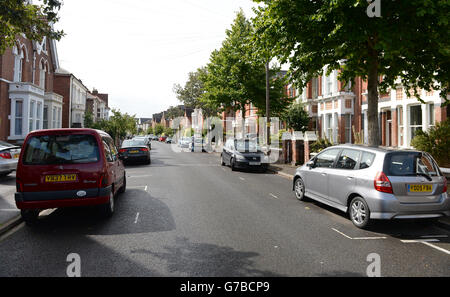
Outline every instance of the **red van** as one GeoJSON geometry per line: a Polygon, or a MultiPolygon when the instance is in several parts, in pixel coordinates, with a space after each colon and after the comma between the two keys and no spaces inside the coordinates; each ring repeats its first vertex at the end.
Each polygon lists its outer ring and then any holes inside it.
{"type": "Polygon", "coordinates": [[[19,158],[16,175],[16,185],[17,191],[15,195],[16,205],[21,211],[22,217],[26,223],[31,224],[36,221],[41,210],[54,208],[99,205],[105,216],[111,216],[114,211],[114,198],[117,193],[123,193],[126,188],[126,178],[124,166],[112,139],[108,134],[102,131],[90,129],[57,129],[53,130],[40,130],[27,135],[19,158]]]}

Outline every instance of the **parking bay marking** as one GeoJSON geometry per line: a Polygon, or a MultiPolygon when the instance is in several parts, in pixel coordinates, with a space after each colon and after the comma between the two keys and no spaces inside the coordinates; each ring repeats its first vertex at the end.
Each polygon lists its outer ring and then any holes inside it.
{"type": "Polygon", "coordinates": [[[374,240],[387,239],[387,237],[354,237],[354,238],[349,236],[338,230],[334,228],[332,228],[332,230],[351,240],[374,240]]]}
{"type": "Polygon", "coordinates": [[[269,195],[274,198],[277,199],[279,199],[277,196],[271,193],[269,195]]]}
{"type": "Polygon", "coordinates": [[[139,211],[136,215],[136,217],[134,223],[137,224],[139,217],[139,213],[140,215],[139,211]]]}
{"type": "Polygon", "coordinates": [[[450,251],[447,250],[443,248],[437,246],[433,244],[430,243],[433,242],[441,242],[437,239],[417,239],[415,240],[401,240],[401,242],[406,243],[421,243],[426,245],[430,247],[440,251],[446,254],[450,255],[450,251]]]}

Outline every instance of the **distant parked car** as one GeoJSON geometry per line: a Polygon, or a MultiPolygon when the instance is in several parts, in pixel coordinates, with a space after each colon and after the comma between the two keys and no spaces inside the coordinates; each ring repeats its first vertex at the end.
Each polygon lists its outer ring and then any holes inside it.
{"type": "Polygon", "coordinates": [[[298,168],[294,180],[293,187],[297,199],[302,200],[306,197],[316,200],[348,213],[354,225],[360,228],[367,227],[372,219],[408,219],[435,218],[445,216],[450,216],[450,200],[447,193],[447,181],[432,156],[425,152],[409,150],[395,150],[352,145],[342,145],[328,148],[320,153],[302,167],[298,168]]]}
{"type": "Polygon", "coordinates": [[[152,139],[152,141],[158,141],[159,139],[159,137],[157,136],[153,136],[152,139]]]}
{"type": "Polygon", "coordinates": [[[253,141],[246,139],[228,139],[223,149],[221,156],[221,166],[229,165],[233,171],[240,169],[258,169],[262,171],[266,171],[268,167],[268,162],[267,158],[255,141],[253,141]]]}
{"type": "Polygon", "coordinates": [[[120,157],[125,163],[134,162],[144,163],[148,165],[151,164],[151,159],[150,152],[147,146],[143,140],[133,139],[131,140],[127,140],[123,141],[122,145],[119,151],[120,157]]]}
{"type": "Polygon", "coordinates": [[[170,143],[171,145],[172,141],[172,138],[168,137],[167,137],[165,141],[165,143],[170,143]]]}
{"type": "Polygon", "coordinates": [[[178,146],[182,148],[189,148],[191,141],[192,140],[188,137],[183,137],[181,138],[180,138],[178,142],[178,146]]]}
{"type": "Polygon", "coordinates": [[[0,141],[0,177],[4,177],[11,173],[11,172],[15,171],[18,163],[18,159],[21,151],[20,147],[6,142],[0,141]]]}
{"type": "Polygon", "coordinates": [[[98,205],[106,216],[111,216],[114,211],[114,198],[116,194],[124,192],[126,188],[126,176],[124,167],[111,137],[106,132],[89,129],[55,129],[31,132],[25,139],[24,146],[19,159],[16,176],[17,191],[15,195],[16,206],[21,210],[22,217],[27,224],[31,224],[36,221],[41,210],[64,207],[68,207],[98,205]]]}
{"type": "Polygon", "coordinates": [[[151,149],[151,141],[149,137],[145,136],[137,136],[133,138],[133,140],[137,140],[142,141],[146,144],[150,151],[151,149]]]}
{"type": "Polygon", "coordinates": [[[160,142],[165,142],[165,141],[167,137],[168,136],[160,136],[159,139],[160,142]]]}

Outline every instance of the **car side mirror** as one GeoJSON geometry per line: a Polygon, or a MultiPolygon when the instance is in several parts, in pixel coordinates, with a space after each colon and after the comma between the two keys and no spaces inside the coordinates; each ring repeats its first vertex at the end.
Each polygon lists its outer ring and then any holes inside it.
{"type": "Polygon", "coordinates": [[[309,160],[306,164],[307,167],[310,168],[314,168],[314,163],[315,163],[312,159],[310,162],[309,160]]]}

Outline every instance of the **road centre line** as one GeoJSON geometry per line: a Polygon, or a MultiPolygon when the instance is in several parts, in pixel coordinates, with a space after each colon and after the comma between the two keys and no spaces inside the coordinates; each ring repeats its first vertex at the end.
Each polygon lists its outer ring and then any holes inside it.
{"type": "Polygon", "coordinates": [[[146,177],[150,177],[153,175],[137,175],[135,176],[126,176],[129,178],[141,178],[146,177]]]}

